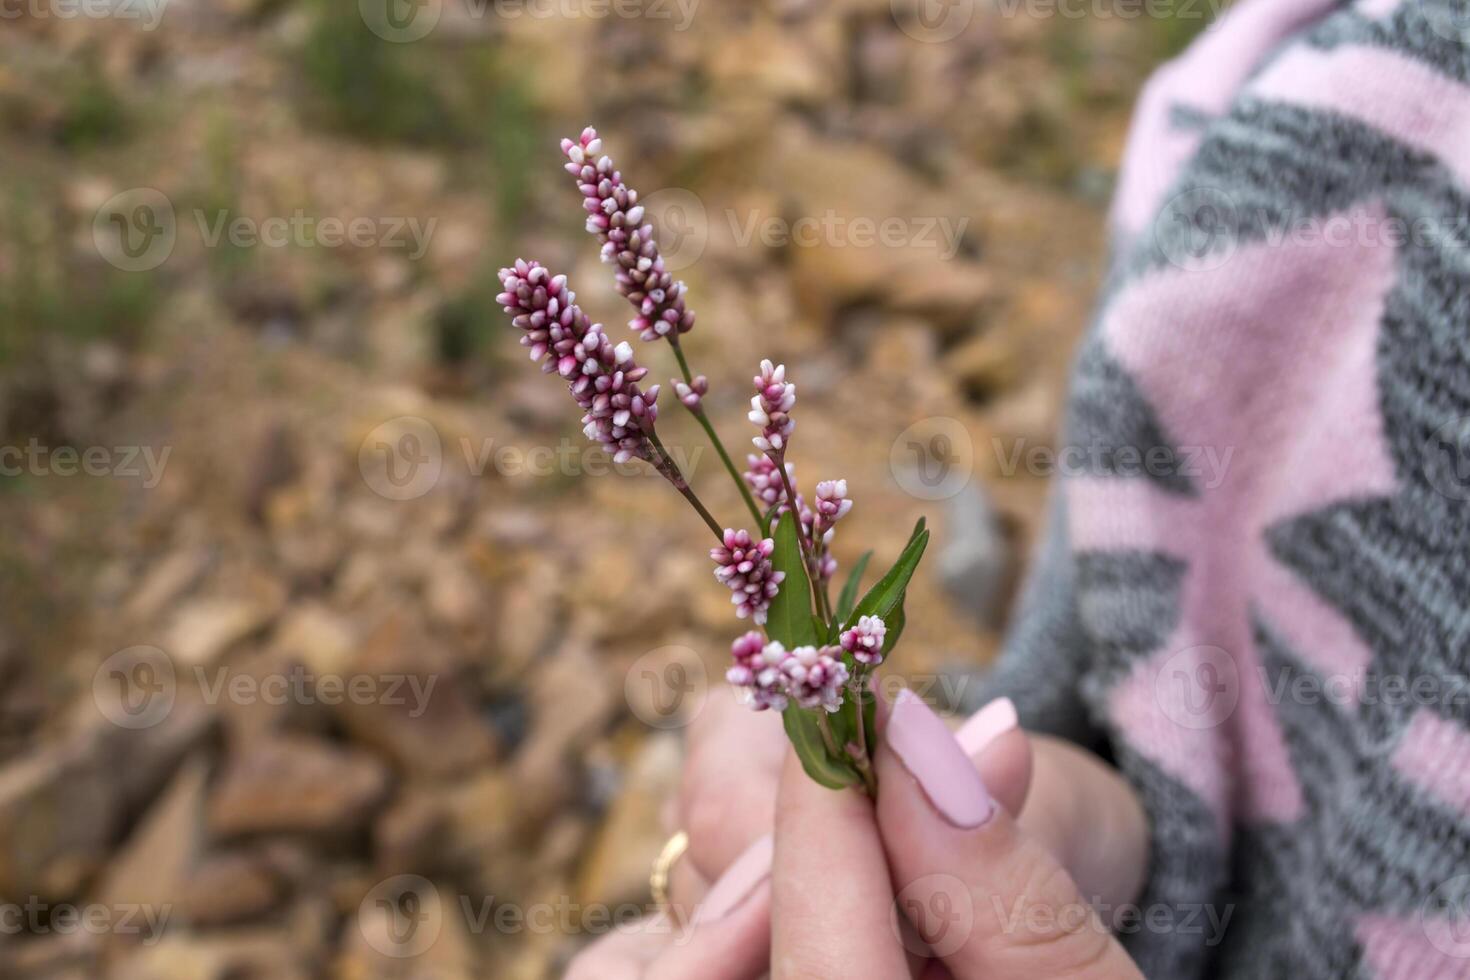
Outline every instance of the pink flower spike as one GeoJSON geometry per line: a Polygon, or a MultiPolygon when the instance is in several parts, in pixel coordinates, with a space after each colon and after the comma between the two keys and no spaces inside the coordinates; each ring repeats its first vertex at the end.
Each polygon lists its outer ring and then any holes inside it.
{"type": "Polygon", "coordinates": [[[649,459],[652,455],[649,437],[657,414],[658,385],[642,392],[637,383],[648,373],[634,361],[631,344],[613,344],[599,324],[591,323],[576,302],[565,276],[553,276],[537,262],[518,259],[513,266],[499,270],[503,291],[496,298],[511,316],[513,325],[523,331],[522,342],[547,373],[556,372],[568,382],[569,391],[583,412],[584,433],[590,440],[600,443],[619,464],[633,458],[649,459]]]}
{"type": "Polygon", "coordinates": [[[739,618],[751,617],[756,624],[765,624],[769,604],[778,592],[785,573],[774,570],[770,557],[774,550],[774,541],[770,537],[756,542],[746,530],[725,529],[722,545],[710,550],[710,557],[716,564],[715,577],[732,591],[731,599],[739,618]]]}
{"type": "MultiPolygon", "coordinates": [[[[768,508],[784,505],[786,498],[785,487],[776,463],[769,456],[749,454],[747,458],[748,469],[742,475],[755,498],[768,508]]],[[[785,462],[784,466],[787,477],[795,484],[794,464],[785,462]]]]}
{"type": "Polygon", "coordinates": [[[867,665],[881,664],[887,627],[883,619],[876,616],[862,616],[852,629],[843,632],[839,639],[840,646],[853,656],[856,662],[867,665]]]}
{"type": "Polygon", "coordinates": [[[843,702],[843,694],[850,675],[846,666],[838,657],[838,647],[802,646],[789,651],[779,642],[762,643],[761,633],[752,631],[737,639],[732,646],[733,665],[726,673],[727,682],[748,692],[751,707],[756,710],[785,710],[790,700],[805,708],[821,708],[829,713],[837,711],[843,702]]]}
{"type": "Polygon", "coordinates": [[[708,392],[708,381],[706,376],[700,375],[695,377],[691,383],[685,383],[677,379],[672,380],[677,397],[687,407],[693,411],[701,407],[702,397],[708,392]]]}
{"type": "Polygon", "coordinates": [[[781,671],[786,677],[786,694],[803,708],[820,707],[829,713],[836,712],[842,704],[844,688],[849,678],[847,667],[837,658],[838,648],[806,646],[794,649],[781,665],[781,671]]]}
{"type": "Polygon", "coordinates": [[[593,128],[588,126],[576,140],[562,139],[561,147],[569,162],[564,167],[576,180],[587,214],[586,229],[600,240],[602,260],[617,265],[616,286],[638,314],[628,323],[646,342],[668,336],[676,342],[677,335],[691,330],[696,316],[685,305],[685,283],[674,280],[666,268],[637,191],[626,185],[609,157],[602,154],[602,142],[593,128]]]}
{"type": "Polygon", "coordinates": [[[816,501],[814,527],[816,537],[824,540],[834,525],[851,510],[853,503],[848,497],[848,488],[845,480],[819,482],[816,488],[816,501]]]}
{"type": "Polygon", "coordinates": [[[761,373],[753,378],[756,393],[751,402],[752,409],[747,417],[763,431],[752,440],[756,448],[775,457],[782,455],[796,424],[789,414],[796,401],[796,389],[794,384],[785,382],[785,365],[776,366],[768,359],[761,361],[761,373]]]}
{"type": "Polygon", "coordinates": [[[766,644],[761,633],[752,630],[736,640],[732,645],[731,651],[734,664],[726,673],[726,680],[733,685],[746,690],[750,698],[750,705],[755,710],[773,709],[779,711],[786,707],[785,678],[779,669],[782,662],[789,656],[780,643],[766,644]]]}

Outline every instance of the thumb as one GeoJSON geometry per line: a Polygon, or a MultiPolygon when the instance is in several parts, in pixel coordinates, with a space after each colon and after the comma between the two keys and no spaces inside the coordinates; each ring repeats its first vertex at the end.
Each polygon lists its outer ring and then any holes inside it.
{"type": "Polygon", "coordinates": [[[894,703],[876,760],[879,786],[877,815],[899,909],[957,980],[1025,980],[1040,976],[1065,976],[1079,980],[1113,980],[1143,976],[1101,922],[1066,871],[1045,845],[1025,833],[996,799],[948,727],[911,691],[902,691],[894,703]]]}

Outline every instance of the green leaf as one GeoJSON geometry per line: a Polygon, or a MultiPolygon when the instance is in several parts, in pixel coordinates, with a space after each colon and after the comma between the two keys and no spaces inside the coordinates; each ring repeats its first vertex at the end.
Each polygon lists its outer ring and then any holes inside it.
{"type": "Polygon", "coordinates": [[[917,520],[914,530],[911,533],[909,544],[916,538],[926,529],[926,518],[922,516],[917,520]]]}
{"type": "Polygon", "coordinates": [[[913,537],[891,569],[866,594],[846,620],[848,627],[862,616],[871,615],[886,619],[902,601],[907,586],[922,557],[929,539],[929,532],[923,529],[922,518],[913,537]]]}
{"type": "Polygon", "coordinates": [[[785,730],[807,773],[814,781],[829,789],[841,789],[858,784],[862,776],[846,761],[832,758],[823,740],[815,712],[798,708],[793,705],[782,712],[785,730]]]}
{"type": "Polygon", "coordinates": [[[905,596],[900,596],[899,603],[885,620],[886,632],[883,647],[883,653],[885,657],[895,648],[906,624],[906,620],[904,602],[905,596]]]}
{"type": "Polygon", "coordinates": [[[775,547],[772,559],[775,569],[786,574],[770,606],[765,630],[771,639],[780,642],[788,649],[806,645],[817,645],[820,636],[814,626],[810,598],[810,587],[796,527],[797,521],[793,519],[779,521],[775,534],[775,547]]]}
{"type": "Polygon", "coordinates": [[[857,599],[862,577],[874,552],[870,550],[862,555],[853,567],[840,593],[835,613],[838,622],[845,622],[852,611],[857,599]]]}

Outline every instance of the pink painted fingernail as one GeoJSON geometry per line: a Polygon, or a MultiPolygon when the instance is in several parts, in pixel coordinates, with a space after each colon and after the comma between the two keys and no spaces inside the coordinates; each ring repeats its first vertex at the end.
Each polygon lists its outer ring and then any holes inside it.
{"type": "Polygon", "coordinates": [[[946,821],[962,829],[975,828],[986,822],[994,813],[995,805],[969,757],[944,722],[910,690],[904,689],[896,698],[886,731],[887,741],[902,764],[919,784],[931,804],[946,821]]]}
{"type": "Polygon", "coordinates": [[[721,919],[733,912],[771,874],[773,857],[773,837],[767,834],[757,840],[730,865],[707,894],[693,920],[696,925],[721,919]]]}
{"type": "Polygon", "coordinates": [[[966,721],[956,734],[956,738],[964,751],[972,757],[979,755],[993,742],[1007,732],[1019,727],[1019,718],[1014,704],[1007,696],[989,702],[966,721]]]}

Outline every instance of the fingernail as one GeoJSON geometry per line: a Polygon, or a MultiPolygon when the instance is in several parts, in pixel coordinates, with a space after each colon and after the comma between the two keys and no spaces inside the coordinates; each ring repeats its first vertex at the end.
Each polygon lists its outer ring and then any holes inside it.
{"type": "Polygon", "coordinates": [[[1019,727],[1019,718],[1014,704],[1007,696],[989,702],[966,721],[955,736],[963,750],[972,757],[979,755],[993,742],[1007,732],[1019,727]]]}
{"type": "Polygon", "coordinates": [[[753,843],[725,871],[706,895],[693,921],[696,925],[721,919],[733,912],[771,874],[773,857],[773,837],[768,833],[753,843]]]}
{"type": "Polygon", "coordinates": [[[978,827],[992,816],[995,805],[969,757],[944,722],[910,690],[904,689],[896,698],[885,736],[901,763],[916,780],[931,804],[945,820],[957,827],[967,829],[978,827]]]}

